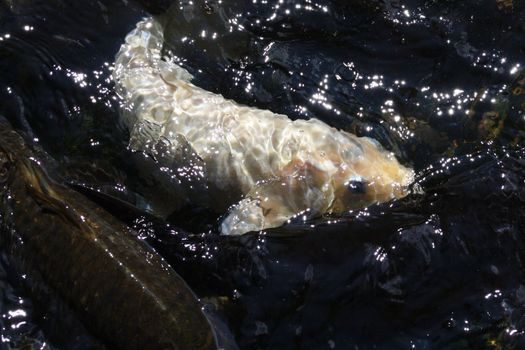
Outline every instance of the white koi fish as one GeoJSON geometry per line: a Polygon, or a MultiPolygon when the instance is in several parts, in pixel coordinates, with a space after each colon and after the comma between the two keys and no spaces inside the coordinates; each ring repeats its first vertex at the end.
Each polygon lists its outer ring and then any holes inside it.
{"type": "Polygon", "coordinates": [[[204,163],[210,195],[216,208],[223,210],[229,207],[229,213],[219,226],[222,234],[234,235],[281,226],[298,213],[307,211],[311,216],[326,213],[339,213],[402,197],[407,194],[407,187],[413,180],[413,171],[401,165],[392,153],[385,151],[377,141],[338,130],[317,119],[291,121],[287,116],[269,111],[241,105],[218,94],[212,93],[192,84],[190,73],[174,62],[161,57],[163,42],[163,27],[154,19],[150,18],[139,22],[134,30],[129,33],[117,56],[113,75],[118,90],[128,105],[128,110],[123,117],[131,132],[131,148],[146,152],[162,144],[166,154],[176,162],[182,148],[195,153],[204,163]]]}

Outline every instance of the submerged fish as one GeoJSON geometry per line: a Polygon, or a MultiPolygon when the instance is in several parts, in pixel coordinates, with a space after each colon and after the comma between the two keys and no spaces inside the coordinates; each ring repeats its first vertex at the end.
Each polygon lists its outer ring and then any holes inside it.
{"type": "Polygon", "coordinates": [[[129,229],[106,212],[75,191],[58,183],[50,177],[41,163],[38,155],[6,121],[0,119],[0,194],[3,244],[8,244],[13,256],[17,258],[22,269],[31,271],[39,276],[71,306],[88,328],[114,348],[133,349],[216,349],[216,340],[212,327],[203,313],[201,304],[186,283],[157,253],[135,237],[129,229]]]}
{"type": "Polygon", "coordinates": [[[183,163],[182,154],[194,154],[204,165],[202,171],[206,176],[212,205],[218,208],[232,207],[220,227],[222,234],[242,234],[247,232],[280,226],[302,211],[314,216],[325,213],[338,213],[405,196],[414,172],[398,163],[393,154],[386,151],[373,139],[357,136],[331,127],[317,119],[293,121],[284,115],[241,105],[191,84],[192,75],[172,60],[162,58],[163,29],[159,21],[151,18],[139,22],[133,31],[129,33],[116,57],[114,76],[118,89],[127,103],[124,121],[131,130],[131,148],[183,163]]]}

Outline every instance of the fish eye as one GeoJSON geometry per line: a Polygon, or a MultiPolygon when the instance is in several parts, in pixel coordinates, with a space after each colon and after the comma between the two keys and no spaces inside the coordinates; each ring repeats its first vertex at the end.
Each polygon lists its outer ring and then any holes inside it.
{"type": "Polygon", "coordinates": [[[349,181],[347,185],[347,189],[351,192],[355,194],[364,194],[366,191],[365,187],[365,183],[360,181],[349,181]]]}
{"type": "Polygon", "coordinates": [[[345,184],[348,191],[354,194],[364,194],[366,191],[366,186],[367,182],[363,179],[359,177],[358,177],[348,180],[345,184]]]}

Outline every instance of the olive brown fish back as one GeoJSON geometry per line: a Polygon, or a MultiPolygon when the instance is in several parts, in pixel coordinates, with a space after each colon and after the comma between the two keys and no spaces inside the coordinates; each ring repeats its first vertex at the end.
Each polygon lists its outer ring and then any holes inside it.
{"type": "Polygon", "coordinates": [[[22,138],[5,121],[0,121],[0,178],[2,189],[3,202],[9,205],[11,224],[22,242],[15,253],[23,257],[25,264],[34,268],[55,291],[76,311],[87,326],[114,348],[131,349],[217,349],[215,336],[198,300],[184,281],[156,252],[133,236],[129,229],[106,212],[92,203],[83,196],[51,179],[22,138]]]}

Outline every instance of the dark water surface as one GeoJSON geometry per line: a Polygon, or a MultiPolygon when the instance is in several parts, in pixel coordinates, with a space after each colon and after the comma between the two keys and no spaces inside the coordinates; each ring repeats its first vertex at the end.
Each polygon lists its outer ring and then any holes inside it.
{"type": "MultiPolygon", "coordinates": [[[[163,15],[166,23],[166,55],[176,56],[195,77],[195,84],[241,102],[299,118],[317,117],[338,128],[375,138],[418,173],[413,193],[405,199],[336,217],[308,218],[269,232],[237,238],[219,237],[216,228],[221,215],[187,200],[165,221],[146,214],[171,197],[170,183],[156,173],[155,165],[126,149],[128,134],[119,122],[119,101],[110,78],[112,62],[125,36],[147,13],[139,3],[127,1],[0,0],[0,111],[22,134],[40,144],[55,160],[66,181],[97,188],[134,205],[138,211],[87,191],[91,198],[139,231],[139,235],[159,251],[217,314],[216,319],[231,329],[241,349],[525,349],[525,45],[525,4],[519,0],[367,1],[318,0],[180,1],[163,15]]],[[[0,266],[0,346],[4,348],[92,348],[100,343],[59,300],[43,303],[31,295],[24,277],[9,267],[9,252],[4,246],[0,266]]]]}

